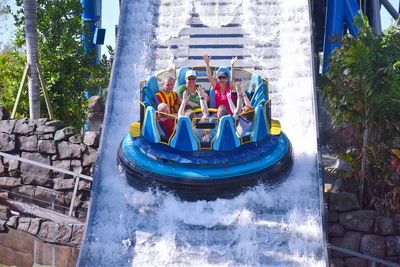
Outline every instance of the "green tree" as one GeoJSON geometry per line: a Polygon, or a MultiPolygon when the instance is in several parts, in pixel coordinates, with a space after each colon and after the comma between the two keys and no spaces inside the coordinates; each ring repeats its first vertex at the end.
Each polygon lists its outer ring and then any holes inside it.
{"type": "MultiPolygon", "coordinates": [[[[356,172],[360,182],[360,197],[364,204],[368,206],[379,203],[391,192],[400,192],[400,182],[395,187],[392,180],[397,180],[398,176],[390,165],[390,148],[400,145],[400,126],[399,122],[400,106],[400,73],[395,63],[400,59],[400,30],[399,25],[392,26],[388,31],[378,35],[375,30],[369,26],[367,18],[362,16],[356,23],[360,24],[360,29],[356,38],[347,35],[341,40],[335,40],[342,45],[330,56],[330,71],[323,79],[323,94],[331,104],[330,114],[336,126],[350,125],[359,130],[358,142],[361,143],[361,157],[353,160],[359,168],[356,172]]],[[[400,210],[400,201],[395,208],[400,210]]]]}
{"type": "MultiPolygon", "coordinates": [[[[40,63],[45,81],[49,94],[55,117],[75,127],[82,127],[86,118],[87,100],[84,95],[85,90],[92,94],[107,87],[111,66],[110,61],[104,56],[99,65],[92,65],[92,59],[95,52],[85,55],[81,38],[83,27],[83,22],[81,18],[82,8],[80,0],[67,1],[57,0],[37,0],[37,17],[38,39],[40,59],[40,63]]],[[[17,51],[22,51],[25,46],[24,17],[22,5],[22,0],[17,0],[17,5],[19,8],[14,15],[15,25],[18,31],[16,35],[14,52],[8,53],[7,57],[16,56],[17,51]]],[[[18,108],[19,116],[28,116],[25,114],[27,103],[25,98],[18,108]]],[[[41,101],[41,117],[47,117],[47,111],[44,101],[41,101]]],[[[15,95],[14,91],[18,90],[18,86],[12,88],[13,92],[2,93],[3,96],[15,95]]],[[[12,70],[10,69],[7,86],[15,86],[16,82],[10,83],[12,70]]],[[[22,76],[22,70],[19,75],[19,81],[22,76]]],[[[12,69],[23,69],[24,66],[12,69]]]]}

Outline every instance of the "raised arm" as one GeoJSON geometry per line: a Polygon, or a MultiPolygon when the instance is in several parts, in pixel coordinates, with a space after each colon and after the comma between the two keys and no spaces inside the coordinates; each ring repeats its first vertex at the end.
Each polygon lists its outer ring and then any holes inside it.
{"type": "Polygon", "coordinates": [[[189,97],[188,92],[189,91],[185,90],[182,95],[182,101],[179,108],[178,113],[178,118],[182,117],[180,116],[185,116],[185,107],[187,103],[189,97]]]}
{"type": "Polygon", "coordinates": [[[235,76],[234,65],[237,61],[238,59],[237,55],[236,57],[232,57],[231,62],[231,75],[230,84],[232,88],[235,82],[235,76]]]}
{"type": "Polygon", "coordinates": [[[198,87],[197,92],[200,98],[200,105],[202,110],[203,116],[204,117],[205,117],[209,114],[208,109],[207,100],[205,96],[204,90],[203,88],[199,88],[198,87]]]}
{"type": "Polygon", "coordinates": [[[244,91],[242,86],[241,83],[237,83],[236,85],[236,89],[238,94],[238,96],[242,96],[244,101],[245,105],[249,105],[249,106],[251,105],[247,95],[244,91]]]}
{"type": "Polygon", "coordinates": [[[206,66],[207,75],[210,82],[213,88],[215,88],[216,84],[216,80],[215,79],[212,75],[209,63],[210,63],[211,57],[208,56],[208,54],[203,55],[203,58],[205,62],[206,66]]]}
{"type": "Polygon", "coordinates": [[[230,108],[234,115],[240,113],[240,111],[242,104],[242,100],[241,102],[239,95],[237,99],[237,103],[236,107],[235,104],[234,104],[231,96],[231,92],[228,92],[227,95],[227,97],[230,108]]]}

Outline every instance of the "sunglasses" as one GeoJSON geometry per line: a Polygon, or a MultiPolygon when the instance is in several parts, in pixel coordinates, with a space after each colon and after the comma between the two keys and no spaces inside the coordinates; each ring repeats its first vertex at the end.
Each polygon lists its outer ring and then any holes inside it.
{"type": "Polygon", "coordinates": [[[225,76],[219,76],[218,79],[227,79],[227,77],[225,76]]]}
{"type": "Polygon", "coordinates": [[[188,80],[192,81],[197,79],[194,77],[190,77],[189,76],[188,80]]]}

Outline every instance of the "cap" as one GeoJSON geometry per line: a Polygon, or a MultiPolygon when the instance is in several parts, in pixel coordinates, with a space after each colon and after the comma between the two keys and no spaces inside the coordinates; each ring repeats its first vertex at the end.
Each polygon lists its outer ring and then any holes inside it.
{"type": "Polygon", "coordinates": [[[192,70],[188,70],[185,75],[185,79],[186,79],[191,76],[197,77],[197,75],[196,71],[192,70]]]}
{"type": "Polygon", "coordinates": [[[224,71],[220,71],[217,73],[217,77],[228,77],[228,73],[224,71]]]}

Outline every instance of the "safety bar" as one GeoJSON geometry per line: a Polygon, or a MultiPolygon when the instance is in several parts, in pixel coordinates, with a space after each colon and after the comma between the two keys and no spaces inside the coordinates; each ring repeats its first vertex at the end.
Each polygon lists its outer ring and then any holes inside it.
{"type": "Polygon", "coordinates": [[[354,251],[344,248],[339,247],[329,244],[327,245],[328,249],[334,250],[354,256],[365,259],[369,260],[373,264],[370,266],[375,267],[377,262],[385,265],[387,266],[396,267],[400,267],[400,264],[395,263],[391,262],[372,256],[364,254],[354,251]]]}

